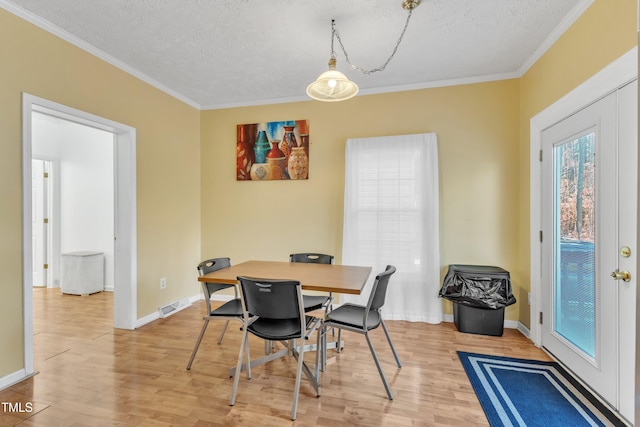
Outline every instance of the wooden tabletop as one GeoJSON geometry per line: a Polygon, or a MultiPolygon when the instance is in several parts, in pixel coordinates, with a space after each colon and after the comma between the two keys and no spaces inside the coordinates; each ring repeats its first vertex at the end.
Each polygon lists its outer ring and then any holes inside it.
{"type": "Polygon", "coordinates": [[[199,281],[221,283],[236,284],[238,275],[255,278],[292,280],[300,281],[303,289],[308,290],[349,294],[360,294],[371,272],[371,267],[351,266],[328,264],[300,263],[262,261],[247,261],[218,271],[212,272],[198,278],[199,281]]]}

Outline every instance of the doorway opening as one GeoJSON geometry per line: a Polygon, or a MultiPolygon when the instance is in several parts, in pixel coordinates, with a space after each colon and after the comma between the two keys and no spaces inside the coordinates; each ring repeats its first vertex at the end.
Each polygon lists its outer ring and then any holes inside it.
{"type": "Polygon", "coordinates": [[[34,374],[33,351],[33,240],[32,219],[33,215],[32,184],[33,133],[33,113],[43,114],[49,117],[65,120],[111,133],[113,137],[113,240],[114,328],[135,330],[137,318],[136,201],[136,131],[132,127],[97,116],[28,94],[23,94],[22,106],[23,110],[23,150],[22,154],[23,172],[23,289],[24,311],[25,372],[27,376],[34,374]]]}
{"type": "Polygon", "coordinates": [[[78,289],[114,291],[114,164],[113,159],[115,135],[111,132],[35,111],[32,114],[32,186],[33,282],[34,287],[60,288],[63,277],[63,260],[79,259],[70,255],[75,252],[93,252],[104,260],[102,281],[97,275],[91,284],[85,283],[78,289]]]}

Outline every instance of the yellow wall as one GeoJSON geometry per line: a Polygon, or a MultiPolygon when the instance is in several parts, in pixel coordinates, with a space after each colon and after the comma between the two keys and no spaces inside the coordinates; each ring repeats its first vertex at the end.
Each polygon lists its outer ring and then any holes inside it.
{"type": "Polygon", "coordinates": [[[193,295],[194,268],[200,257],[200,164],[199,111],[177,100],[50,34],[0,9],[0,126],[0,266],[0,378],[23,368],[22,252],[21,121],[21,93],[25,92],[135,127],[137,131],[138,275],[138,318],[153,313],[157,307],[186,295],[193,295]],[[160,276],[168,277],[167,291],[159,292],[160,276]]]}
{"type": "Polygon", "coordinates": [[[306,102],[199,112],[127,74],[0,9],[0,200],[0,326],[0,378],[23,368],[21,160],[21,92],[26,92],[137,128],[138,207],[138,318],[151,313],[160,305],[198,292],[194,267],[203,258],[229,255],[234,263],[253,258],[286,260],[290,252],[315,250],[334,254],[341,261],[344,149],[346,138],[431,132],[438,133],[440,157],[441,274],[449,263],[497,264],[511,272],[518,304],[507,309],[506,317],[530,325],[526,295],[529,289],[529,119],[636,44],[635,0],[598,0],[522,79],[360,97],[338,104],[306,102]],[[305,118],[311,122],[310,180],[297,182],[235,182],[235,128],[236,124],[305,118]],[[158,279],[167,276],[169,287],[164,291],[158,290],[158,279]]]}
{"type": "MultiPolygon", "coordinates": [[[[562,97],[610,63],[637,45],[636,15],[636,0],[596,0],[593,4],[534,65],[520,80],[520,114],[519,195],[517,202],[520,213],[519,236],[517,240],[519,253],[519,269],[517,273],[523,285],[518,289],[522,292],[515,296],[521,301],[525,301],[529,290],[530,264],[529,214],[530,210],[529,189],[530,159],[529,152],[530,130],[530,119],[562,97]]],[[[529,328],[530,322],[529,305],[521,304],[519,321],[529,328]]]]}
{"type": "MultiPolygon", "coordinates": [[[[345,143],[347,138],[432,132],[437,132],[439,141],[441,256],[442,274],[448,264],[458,263],[499,265],[508,270],[517,269],[517,253],[513,247],[518,224],[517,208],[512,202],[518,198],[518,80],[496,82],[360,97],[341,103],[332,104],[309,102],[209,111],[202,113],[202,257],[230,256],[234,264],[249,259],[287,260],[290,252],[315,251],[335,254],[338,264],[341,259],[344,184],[345,143]],[[306,181],[275,181],[253,182],[235,180],[236,124],[295,119],[308,119],[310,128],[310,179],[306,181]]],[[[507,317],[517,319],[517,307],[507,310],[507,317]]]]}
{"type": "Polygon", "coordinates": [[[337,105],[308,102],[202,112],[203,184],[202,188],[203,228],[203,256],[231,256],[234,263],[253,258],[285,260],[290,252],[315,250],[336,254],[339,263],[341,255],[341,242],[345,140],[350,137],[435,132],[439,135],[441,188],[441,273],[452,263],[496,264],[510,271],[518,304],[506,310],[506,318],[530,325],[528,294],[530,289],[529,192],[529,119],[636,45],[636,0],[597,0],[521,79],[507,82],[489,83],[360,97],[337,105]],[[234,158],[235,124],[292,119],[310,119],[312,145],[310,179],[306,182],[235,182],[233,161],[223,165],[215,160],[234,158]],[[233,205],[219,210],[216,200],[234,199],[233,205]],[[206,197],[213,182],[220,197],[206,197]]]}

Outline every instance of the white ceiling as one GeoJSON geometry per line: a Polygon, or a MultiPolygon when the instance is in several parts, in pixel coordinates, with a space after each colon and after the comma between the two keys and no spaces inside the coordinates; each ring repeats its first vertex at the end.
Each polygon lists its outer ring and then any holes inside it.
{"type": "MultiPolygon", "coordinates": [[[[59,0],[0,0],[0,6],[52,32],[198,108],[207,109],[306,100],[305,87],[326,69],[331,49],[331,20],[335,19],[337,28],[352,63],[366,69],[376,68],[384,63],[392,51],[405,23],[407,12],[401,6],[402,0],[59,0]]],[[[350,69],[336,41],[337,68],[358,84],[362,95],[480,81],[519,77],[594,0],[424,0],[414,11],[403,41],[393,59],[384,71],[368,75],[350,69]]]]}

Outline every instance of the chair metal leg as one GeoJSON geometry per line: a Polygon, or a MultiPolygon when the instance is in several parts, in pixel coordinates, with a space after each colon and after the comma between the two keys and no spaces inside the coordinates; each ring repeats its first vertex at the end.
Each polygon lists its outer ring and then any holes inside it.
{"type": "Polygon", "coordinates": [[[275,349],[275,342],[270,340],[264,340],[264,349],[265,355],[269,355],[274,353],[275,349]]]}
{"type": "Polygon", "coordinates": [[[324,346],[323,345],[323,338],[322,340],[324,324],[321,325],[317,330],[316,356],[315,375],[316,379],[318,379],[319,375],[320,366],[322,358],[323,350],[324,346]]]}
{"type": "Polygon", "coordinates": [[[221,333],[217,342],[219,344],[221,344],[223,337],[226,331],[229,324],[229,320],[228,319],[225,323],[221,333]]]}
{"type": "Polygon", "coordinates": [[[372,355],[376,364],[379,373],[387,393],[389,400],[393,400],[393,396],[390,388],[388,384],[378,358],[371,341],[368,333],[364,333],[365,336],[372,355]]]}
{"type": "Polygon", "coordinates": [[[204,323],[199,336],[196,342],[195,346],[193,350],[186,369],[190,370],[191,367],[196,354],[198,350],[206,330],[208,325],[209,319],[205,318],[204,323]]]}
{"type": "MultiPolygon", "coordinates": [[[[233,406],[235,403],[237,391],[239,383],[240,375],[245,348],[248,343],[248,335],[247,330],[248,329],[244,328],[243,335],[240,348],[238,357],[237,364],[234,376],[234,382],[232,390],[232,393],[230,401],[230,406],[233,406]]],[[[250,362],[249,364],[248,369],[250,369],[250,362]]]]}
{"type": "MultiPolygon", "coordinates": [[[[322,330],[324,331],[322,339],[323,339],[323,344],[322,342],[323,347],[322,360],[322,371],[326,371],[327,359],[327,331],[326,327],[322,330]]],[[[331,330],[334,331],[334,329],[331,330]]]]}
{"type": "Polygon", "coordinates": [[[401,368],[402,366],[394,346],[391,339],[390,334],[389,334],[386,326],[383,320],[381,318],[381,323],[387,339],[390,346],[398,367],[401,368]]]}
{"type": "Polygon", "coordinates": [[[327,352],[326,336],[327,330],[323,323],[323,325],[320,331],[319,340],[320,341],[318,350],[319,360],[319,370],[324,372],[326,368],[326,350],[327,352]]]}
{"type": "MultiPolygon", "coordinates": [[[[296,419],[299,393],[301,379],[303,363],[304,363],[304,341],[300,347],[298,355],[298,364],[295,384],[293,401],[292,414],[291,419],[294,420],[296,419]]],[[[294,345],[295,347],[295,340],[294,345]]]]}
{"type": "MultiPolygon", "coordinates": [[[[242,365],[243,367],[246,366],[245,370],[246,368],[247,379],[251,379],[252,375],[251,370],[252,365],[250,355],[250,346],[248,340],[248,335],[247,337],[247,341],[245,344],[246,355],[247,359],[246,361],[246,365],[242,365]]],[[[230,368],[230,377],[234,377],[236,372],[237,372],[235,366],[234,368],[230,368]]]]}
{"type": "MultiPolygon", "coordinates": [[[[289,348],[285,348],[269,355],[264,356],[260,358],[250,361],[250,366],[251,368],[262,365],[271,361],[281,358],[289,354],[289,348]]],[[[233,377],[236,371],[236,367],[234,366],[229,369],[229,377],[233,377]]],[[[241,369],[246,369],[246,365],[242,365],[241,369]]]]}
{"type": "MultiPolygon", "coordinates": [[[[322,326],[318,329],[319,335],[318,337],[319,341],[317,345],[317,350],[320,356],[319,367],[320,371],[324,372],[326,370],[327,356],[327,350],[329,346],[327,341],[328,331],[329,328],[326,327],[323,322],[322,326]]],[[[338,327],[338,340],[335,344],[336,351],[340,353],[340,335],[341,331],[338,327]]],[[[335,335],[335,328],[331,327],[331,332],[334,337],[335,335]]]]}
{"type": "MultiPolygon", "coordinates": [[[[325,318],[326,318],[328,313],[332,311],[333,311],[333,297],[331,291],[329,294],[329,302],[328,304],[325,308],[325,318]]],[[[332,336],[336,337],[335,336],[335,328],[331,328],[332,334],[332,336]]]]}
{"type": "Polygon", "coordinates": [[[315,375],[316,381],[318,385],[317,390],[317,396],[320,397],[320,392],[319,371],[324,372],[326,367],[326,334],[327,332],[323,320],[317,330],[316,356],[315,375]]]}
{"type": "MultiPolygon", "coordinates": [[[[325,326],[323,329],[323,339],[322,346],[323,344],[322,361],[322,366],[321,368],[323,372],[326,371],[327,360],[328,338],[328,331],[325,326]]],[[[340,329],[338,329],[338,340],[336,344],[336,351],[340,353],[340,329]]],[[[332,327],[331,330],[333,335],[335,336],[335,328],[332,327]]]]}
{"type": "Polygon", "coordinates": [[[247,359],[246,364],[247,362],[247,369],[246,367],[247,373],[247,379],[251,379],[252,376],[251,371],[251,367],[250,350],[250,346],[248,340],[249,338],[247,334],[246,340],[247,338],[247,342],[245,344],[247,359]]]}

